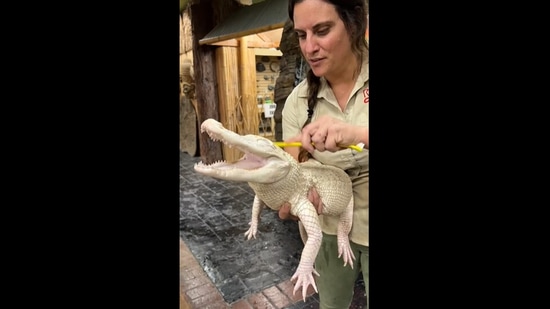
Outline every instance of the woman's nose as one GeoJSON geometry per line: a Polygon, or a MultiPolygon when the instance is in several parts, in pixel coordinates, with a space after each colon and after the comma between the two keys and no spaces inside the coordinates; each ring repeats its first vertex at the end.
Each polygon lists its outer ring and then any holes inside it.
{"type": "Polygon", "coordinates": [[[305,54],[311,54],[315,53],[318,49],[318,45],[316,41],[313,37],[309,36],[304,41],[304,50],[305,54]]]}

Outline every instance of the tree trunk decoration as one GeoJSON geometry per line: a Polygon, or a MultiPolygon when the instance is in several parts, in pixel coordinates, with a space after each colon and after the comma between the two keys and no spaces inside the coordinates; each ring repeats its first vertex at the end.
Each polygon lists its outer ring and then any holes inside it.
{"type": "Polygon", "coordinates": [[[275,139],[278,141],[282,141],[282,111],[287,97],[298,83],[306,77],[306,74],[309,67],[307,63],[303,58],[300,49],[298,39],[294,30],[292,22],[288,19],[283,29],[280,46],[279,48],[283,55],[282,56],[280,62],[280,72],[275,84],[274,95],[274,100],[277,105],[274,116],[275,124],[275,139]]]}
{"type": "Polygon", "coordinates": [[[180,150],[187,153],[192,156],[196,156],[199,145],[198,135],[199,133],[199,126],[197,116],[197,106],[195,98],[195,84],[193,76],[191,60],[185,59],[181,66],[180,79],[180,150]]]}

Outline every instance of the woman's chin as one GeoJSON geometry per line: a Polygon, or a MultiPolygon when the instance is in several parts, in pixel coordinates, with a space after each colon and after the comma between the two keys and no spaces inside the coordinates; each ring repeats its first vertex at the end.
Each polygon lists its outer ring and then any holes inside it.
{"type": "Polygon", "coordinates": [[[327,72],[326,71],[324,68],[320,67],[311,67],[311,69],[315,76],[320,77],[325,76],[323,75],[327,72]]]}

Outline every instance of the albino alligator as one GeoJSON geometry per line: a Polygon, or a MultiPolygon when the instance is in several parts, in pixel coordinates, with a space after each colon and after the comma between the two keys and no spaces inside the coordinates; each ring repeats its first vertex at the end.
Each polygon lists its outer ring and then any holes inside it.
{"type": "Polygon", "coordinates": [[[312,273],[319,275],[313,267],[315,259],[320,247],[322,234],[316,209],[307,197],[308,191],[314,187],[317,191],[323,204],[322,215],[340,216],[338,231],[338,253],[344,262],[344,266],[349,263],[352,268],[352,262],[355,258],[350,248],[348,235],[351,228],[353,207],[352,184],[348,175],[341,169],[321,164],[318,161],[299,163],[289,154],[266,138],[255,135],[240,135],[224,128],[222,124],[213,119],[206,119],[201,126],[201,132],[207,132],[212,140],[221,141],[244,152],[244,156],[236,163],[218,162],[208,165],[199,162],[194,167],[195,171],[201,174],[220,179],[232,181],[247,182],[255,193],[249,230],[245,234],[248,240],[256,236],[261,209],[266,205],[273,210],[279,210],[285,202],[289,202],[291,206],[291,213],[299,218],[308,237],[301,236],[305,243],[299,263],[296,271],[291,280],[296,280],[294,294],[302,285],[302,295],[305,301],[307,288],[310,284],[317,290],[312,273]]]}

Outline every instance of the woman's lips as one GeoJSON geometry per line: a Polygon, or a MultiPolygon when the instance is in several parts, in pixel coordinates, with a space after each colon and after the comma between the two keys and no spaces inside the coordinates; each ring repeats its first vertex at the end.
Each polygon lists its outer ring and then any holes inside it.
{"type": "Polygon", "coordinates": [[[314,58],[309,60],[310,66],[319,66],[324,59],[325,58],[314,58]]]}

